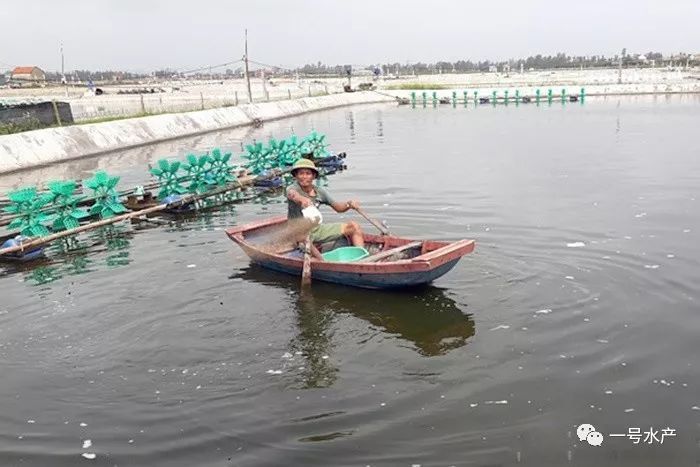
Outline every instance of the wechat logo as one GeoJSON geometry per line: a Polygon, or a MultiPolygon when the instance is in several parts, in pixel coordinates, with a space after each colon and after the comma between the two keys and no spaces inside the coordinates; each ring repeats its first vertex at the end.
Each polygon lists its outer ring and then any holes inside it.
{"type": "Polygon", "coordinates": [[[600,432],[596,431],[595,427],[590,424],[580,424],[577,429],[577,434],[580,441],[587,441],[589,445],[596,446],[601,446],[603,442],[603,436],[600,432]]]}

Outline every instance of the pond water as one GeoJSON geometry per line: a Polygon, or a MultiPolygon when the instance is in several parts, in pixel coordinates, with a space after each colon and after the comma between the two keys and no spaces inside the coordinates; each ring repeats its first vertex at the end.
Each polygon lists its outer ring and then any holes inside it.
{"type": "MultiPolygon", "coordinates": [[[[393,232],[408,237],[443,239],[474,238],[478,245],[450,273],[426,288],[403,292],[375,292],[317,283],[302,297],[297,279],[255,268],[223,232],[225,227],[287,212],[281,198],[272,198],[145,229],[125,224],[79,237],[79,245],[54,244],[46,261],[30,267],[0,266],[0,464],[32,466],[216,466],[331,465],[355,466],[546,465],[696,465],[700,458],[700,372],[697,358],[700,327],[700,160],[697,141],[699,96],[590,98],[584,103],[415,108],[382,105],[333,110],[266,124],[260,128],[229,131],[171,142],[0,178],[2,188],[53,178],[84,178],[100,167],[121,175],[124,188],[146,180],[147,164],[161,158],[220,147],[240,153],[242,142],[318,131],[326,134],[333,151],[348,151],[348,170],[330,177],[328,189],[339,199],[359,198],[368,213],[385,220],[393,232]],[[667,431],[663,444],[619,436],[631,429],[667,431]],[[605,438],[598,448],[578,439],[577,426],[591,423],[605,438]]],[[[325,220],[357,219],[324,211],[325,220]]]]}

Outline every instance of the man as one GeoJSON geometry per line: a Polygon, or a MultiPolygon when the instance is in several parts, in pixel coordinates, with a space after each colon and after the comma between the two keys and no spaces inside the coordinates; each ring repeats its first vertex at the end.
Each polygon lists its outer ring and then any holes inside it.
{"type": "MultiPolygon", "coordinates": [[[[302,157],[293,165],[291,173],[295,180],[286,190],[288,205],[288,220],[303,218],[302,209],[311,206],[317,206],[321,204],[326,204],[333,208],[336,212],[340,213],[359,208],[359,202],[355,200],[350,200],[346,202],[338,202],[333,200],[327,190],[314,184],[314,180],[318,177],[319,173],[313,161],[302,157]]],[[[348,237],[353,245],[363,247],[364,241],[362,230],[356,222],[351,221],[346,223],[332,223],[319,225],[312,230],[310,234],[312,242],[321,243],[337,240],[343,236],[348,237]]]]}

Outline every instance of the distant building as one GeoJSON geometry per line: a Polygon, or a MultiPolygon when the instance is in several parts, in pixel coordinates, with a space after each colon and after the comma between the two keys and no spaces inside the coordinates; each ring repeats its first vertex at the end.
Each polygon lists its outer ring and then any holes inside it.
{"type": "Polygon", "coordinates": [[[27,66],[23,67],[17,67],[12,70],[11,75],[11,79],[15,80],[32,81],[45,81],[46,77],[45,72],[38,67],[32,66],[27,66]]]}

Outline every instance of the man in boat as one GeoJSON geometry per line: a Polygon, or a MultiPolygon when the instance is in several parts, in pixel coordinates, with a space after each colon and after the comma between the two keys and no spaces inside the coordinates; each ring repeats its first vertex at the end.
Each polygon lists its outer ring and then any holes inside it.
{"type": "MultiPolygon", "coordinates": [[[[359,201],[351,200],[344,202],[335,201],[324,187],[315,186],[314,180],[320,175],[313,161],[306,158],[301,158],[293,165],[291,173],[295,180],[286,190],[286,194],[288,202],[288,221],[303,218],[302,209],[312,206],[317,207],[321,204],[325,204],[333,208],[336,212],[340,213],[359,208],[359,201]]],[[[348,238],[353,246],[364,247],[364,238],[360,225],[353,221],[343,223],[333,223],[321,224],[312,229],[310,233],[312,243],[322,243],[336,240],[344,236],[348,238]]],[[[317,258],[321,255],[316,251],[312,251],[313,255],[317,258]]]]}

